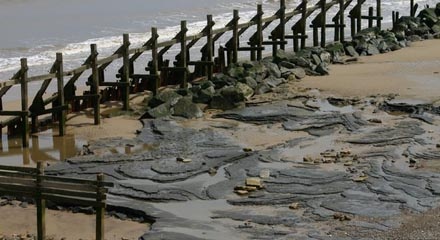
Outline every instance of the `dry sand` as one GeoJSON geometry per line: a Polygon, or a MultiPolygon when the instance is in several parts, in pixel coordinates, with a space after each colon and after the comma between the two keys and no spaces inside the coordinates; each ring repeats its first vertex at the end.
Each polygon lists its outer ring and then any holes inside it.
{"type": "Polygon", "coordinates": [[[330,75],[326,76],[312,77],[308,77],[298,84],[300,86],[310,88],[316,88],[328,93],[342,96],[351,97],[355,96],[362,97],[380,94],[399,94],[401,98],[408,98],[420,100],[432,101],[440,99],[438,92],[440,88],[440,40],[430,40],[413,43],[412,46],[398,51],[372,56],[364,57],[360,57],[358,62],[350,65],[334,65],[330,66],[330,75]]]}

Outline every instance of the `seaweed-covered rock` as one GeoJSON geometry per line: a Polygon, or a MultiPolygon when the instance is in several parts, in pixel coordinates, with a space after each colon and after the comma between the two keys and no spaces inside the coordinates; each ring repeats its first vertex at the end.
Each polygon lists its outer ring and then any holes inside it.
{"type": "Polygon", "coordinates": [[[180,116],[191,119],[192,118],[200,118],[204,115],[203,114],[202,110],[194,103],[193,102],[191,97],[184,97],[179,100],[173,107],[174,111],[173,115],[178,116],[180,116]]]}

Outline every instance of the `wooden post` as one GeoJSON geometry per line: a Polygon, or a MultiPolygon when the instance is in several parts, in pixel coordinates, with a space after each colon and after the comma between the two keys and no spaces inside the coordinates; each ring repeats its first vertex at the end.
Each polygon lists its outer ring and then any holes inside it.
{"type": "Polygon", "coordinates": [[[98,54],[97,50],[97,46],[96,44],[92,44],[90,45],[91,49],[91,61],[92,75],[91,94],[95,95],[94,96],[93,98],[94,110],[94,124],[99,126],[100,122],[100,106],[99,85],[99,73],[97,63],[97,58],[98,54]]]}
{"type": "Polygon", "coordinates": [[[374,11],[373,7],[369,7],[368,16],[369,17],[368,20],[368,28],[372,28],[373,27],[373,23],[374,11]]]}
{"type": "Polygon", "coordinates": [[[301,36],[302,34],[301,43],[301,47],[302,49],[306,47],[306,37],[305,39],[306,34],[306,30],[307,12],[307,5],[308,1],[307,0],[303,0],[303,7],[301,13],[301,36]]]}
{"type": "Polygon", "coordinates": [[[121,81],[125,84],[122,90],[123,106],[122,110],[127,111],[129,110],[130,85],[129,80],[130,73],[129,70],[130,65],[129,50],[130,43],[129,38],[129,34],[123,34],[123,65],[121,81]]]}
{"type": "Polygon", "coordinates": [[[233,20],[234,20],[233,24],[232,48],[232,63],[237,63],[238,61],[238,51],[239,41],[238,30],[239,12],[238,10],[233,10],[233,20]]]}
{"type": "Polygon", "coordinates": [[[257,22],[257,33],[256,31],[257,37],[257,45],[258,49],[257,50],[257,54],[256,58],[258,61],[262,59],[262,52],[261,48],[263,47],[262,41],[263,43],[263,36],[262,19],[263,15],[262,4],[258,4],[257,7],[257,17],[258,15],[257,22]]]}
{"type": "Polygon", "coordinates": [[[326,43],[326,0],[321,0],[321,35],[321,47],[325,47],[326,43]]]}
{"type": "Polygon", "coordinates": [[[181,88],[187,89],[188,85],[187,80],[188,82],[187,76],[188,78],[187,67],[188,67],[187,62],[187,53],[186,36],[187,30],[188,32],[187,26],[187,22],[185,21],[181,21],[180,41],[181,48],[180,57],[180,67],[182,67],[182,77],[181,88]]]}
{"type": "MultiPolygon", "coordinates": [[[[64,81],[63,74],[64,76],[63,69],[63,57],[62,53],[56,53],[57,68],[56,72],[57,78],[57,86],[58,92],[59,104],[60,108],[65,106],[64,85],[64,81]]],[[[59,136],[64,136],[65,134],[66,114],[67,110],[61,110],[60,109],[58,118],[59,124],[59,136]]]]}
{"type": "Polygon", "coordinates": [[[356,33],[356,20],[354,15],[350,15],[350,28],[351,26],[350,30],[351,36],[352,38],[356,33]]]}
{"type": "Polygon", "coordinates": [[[377,27],[380,31],[381,29],[381,16],[382,18],[381,13],[381,0],[377,0],[376,9],[376,14],[377,20],[376,18],[377,23],[377,27]]]}
{"type": "Polygon", "coordinates": [[[157,44],[158,44],[157,40],[159,36],[157,32],[157,28],[152,26],[151,31],[151,42],[152,60],[152,64],[150,70],[150,74],[154,82],[153,96],[154,94],[155,96],[158,92],[159,86],[160,86],[160,82],[158,70],[158,49],[157,44]]]}
{"type": "Polygon", "coordinates": [[[20,78],[21,88],[21,103],[22,117],[21,115],[22,121],[22,144],[23,148],[27,148],[29,145],[29,134],[28,136],[29,128],[29,123],[28,118],[29,114],[28,107],[28,85],[27,81],[28,75],[28,70],[27,59],[22,57],[21,62],[20,78]]]}
{"type": "MultiPolygon", "coordinates": [[[[280,5],[279,16],[280,20],[278,36],[280,41],[280,49],[285,50],[285,21],[286,21],[285,17],[286,5],[285,0],[280,0],[280,5]]],[[[273,41],[276,41],[276,39],[273,39],[273,41]]]]}
{"type": "MultiPolygon", "coordinates": [[[[96,208],[96,240],[104,240],[104,220],[105,208],[101,206],[100,206],[96,208]]],[[[98,181],[97,190],[97,200],[96,198],[97,203],[102,203],[104,202],[102,197],[103,191],[103,186],[104,176],[102,173],[97,175],[97,183],[98,181]]]]}
{"type": "Polygon", "coordinates": [[[45,215],[46,203],[44,199],[42,198],[40,189],[42,186],[42,180],[43,182],[42,176],[44,176],[44,170],[42,162],[38,162],[37,165],[37,177],[36,181],[37,191],[36,197],[37,213],[37,234],[38,240],[44,240],[46,235],[45,222],[45,215]]]}
{"type": "MultiPolygon", "coordinates": [[[[211,63],[213,60],[213,39],[212,32],[214,24],[215,24],[213,20],[212,15],[207,15],[207,28],[206,33],[207,37],[206,50],[206,61],[210,62],[211,63]]],[[[206,72],[208,80],[212,80],[213,74],[213,65],[211,64],[207,64],[209,65],[206,65],[206,72]]]]}
{"type": "Polygon", "coordinates": [[[219,70],[221,73],[225,72],[226,67],[225,64],[225,48],[222,46],[220,46],[218,50],[218,58],[219,70]]]}
{"type": "Polygon", "coordinates": [[[344,42],[345,40],[345,29],[344,24],[345,26],[344,11],[344,0],[339,0],[339,9],[340,7],[339,14],[339,25],[340,23],[339,30],[339,38],[341,42],[344,42]]]}
{"type": "Polygon", "coordinates": [[[414,5],[414,0],[410,0],[410,16],[413,17],[415,16],[414,5]]]}
{"type": "Polygon", "coordinates": [[[313,25],[313,46],[319,46],[318,33],[318,29],[316,25],[313,25]]]}
{"type": "Polygon", "coordinates": [[[361,29],[362,28],[361,23],[362,23],[361,19],[362,11],[361,12],[362,6],[362,0],[358,0],[357,2],[358,6],[358,10],[356,14],[356,20],[357,18],[356,22],[357,26],[356,32],[359,32],[361,29]]]}

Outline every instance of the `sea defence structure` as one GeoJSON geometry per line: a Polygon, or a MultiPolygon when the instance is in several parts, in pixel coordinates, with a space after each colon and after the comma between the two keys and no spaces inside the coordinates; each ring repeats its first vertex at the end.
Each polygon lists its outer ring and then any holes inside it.
{"type": "MultiPolygon", "coordinates": [[[[112,55],[100,58],[98,54],[98,45],[90,44],[90,54],[80,67],[65,71],[62,53],[57,53],[48,74],[33,76],[28,76],[28,64],[26,58],[21,59],[21,67],[11,79],[0,81],[0,116],[8,116],[0,121],[0,126],[8,128],[8,134],[22,133],[22,146],[27,147],[29,143],[29,132],[39,132],[39,116],[51,114],[51,121],[59,123],[59,136],[65,135],[66,114],[93,107],[94,124],[101,124],[100,103],[108,101],[122,101],[123,110],[129,110],[129,94],[149,90],[155,95],[161,85],[178,85],[182,88],[187,88],[189,82],[202,76],[210,80],[215,72],[223,72],[228,66],[237,62],[241,51],[249,53],[250,60],[260,60],[270,50],[274,56],[278,50],[292,47],[295,52],[307,46],[308,28],[312,29],[312,46],[325,46],[328,41],[327,32],[334,30],[333,41],[342,41],[346,40],[345,29],[349,25],[351,37],[361,30],[363,21],[368,21],[368,27],[382,28],[381,1],[377,0],[372,3],[366,0],[324,0],[312,1],[304,0],[292,10],[288,10],[285,0],[280,0],[280,9],[273,15],[265,18],[262,5],[257,5],[256,15],[248,22],[240,23],[239,11],[234,9],[232,18],[225,26],[216,28],[212,15],[208,15],[206,25],[200,33],[188,35],[187,21],[181,21],[181,29],[174,38],[162,42],[158,42],[159,34],[157,28],[151,28],[151,38],[138,48],[130,48],[129,34],[123,34],[123,43],[112,55]],[[21,108],[13,111],[3,109],[3,96],[15,85],[21,85],[21,108]],[[135,63],[143,54],[148,55],[149,61],[145,65],[146,74],[136,73],[135,63]],[[115,77],[108,77],[105,73],[106,68],[117,60],[122,60],[122,65],[115,77]],[[190,49],[200,41],[204,41],[200,59],[192,59],[190,49]],[[40,88],[29,104],[28,85],[32,82],[41,82],[40,88]],[[180,47],[180,51],[170,65],[170,59],[165,59],[165,54],[174,46],[180,47]],[[77,95],[77,84],[81,77],[86,78],[86,89],[82,95],[77,95]],[[48,97],[44,94],[53,80],[57,80],[57,91],[48,97]],[[215,49],[215,44],[222,36],[230,39],[224,44],[215,49]],[[254,31],[246,41],[241,39],[246,31],[254,31]],[[330,17],[328,11],[333,8],[337,9],[336,14],[330,17]],[[362,9],[368,7],[368,15],[363,15],[362,9]],[[84,76],[88,70],[92,72],[90,76],[84,76]],[[350,24],[345,24],[348,18],[350,24]]],[[[414,17],[418,6],[413,0],[409,0],[410,15],[414,17]]],[[[399,12],[393,12],[393,23],[399,19],[399,12]]]]}

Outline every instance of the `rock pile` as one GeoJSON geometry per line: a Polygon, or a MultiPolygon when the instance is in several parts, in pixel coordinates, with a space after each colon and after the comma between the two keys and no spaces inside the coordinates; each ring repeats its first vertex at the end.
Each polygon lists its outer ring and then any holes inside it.
{"type": "Polygon", "coordinates": [[[316,76],[329,74],[328,66],[332,63],[346,63],[352,61],[356,61],[359,56],[373,55],[398,50],[409,45],[410,42],[440,37],[440,3],[434,8],[427,8],[421,11],[417,17],[400,17],[391,30],[380,30],[376,27],[364,29],[353,36],[352,41],[330,43],[325,48],[317,47],[307,47],[297,52],[280,50],[272,57],[267,57],[260,61],[243,61],[230,65],[224,73],[218,73],[214,75],[212,80],[203,79],[192,82],[187,90],[177,89],[166,89],[148,101],[148,110],[141,118],[157,118],[173,116],[178,116],[188,118],[199,118],[203,116],[203,108],[227,110],[243,107],[246,100],[250,99],[254,95],[263,94],[272,91],[280,85],[292,81],[297,81],[308,75],[316,76]]]}

